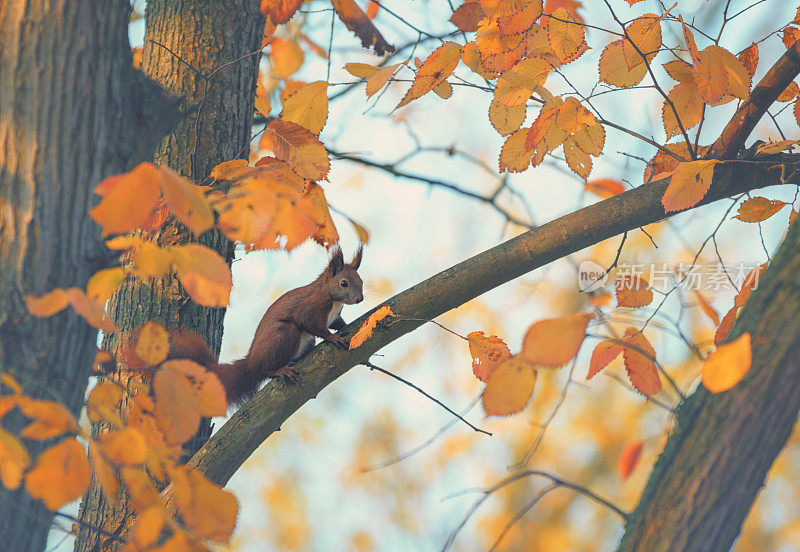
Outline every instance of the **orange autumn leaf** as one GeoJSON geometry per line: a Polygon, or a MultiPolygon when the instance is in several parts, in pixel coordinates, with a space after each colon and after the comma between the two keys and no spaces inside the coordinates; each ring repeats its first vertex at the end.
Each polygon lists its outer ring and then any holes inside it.
{"type": "Polygon", "coordinates": [[[364,48],[372,48],[377,55],[382,56],[386,53],[393,53],[396,48],[387,42],[369,18],[353,0],[331,0],[333,7],[340,19],[346,26],[351,31],[360,39],[364,48]]]}
{"type": "Polygon", "coordinates": [[[105,458],[112,463],[118,466],[132,466],[144,463],[148,453],[147,446],[145,439],[141,432],[136,428],[128,427],[120,431],[110,431],[101,433],[98,439],[99,446],[105,458]]]}
{"type": "Polygon", "coordinates": [[[220,181],[225,181],[232,180],[249,172],[251,169],[246,159],[235,159],[223,162],[215,166],[210,173],[210,178],[220,181]]]}
{"type": "Polygon", "coordinates": [[[489,378],[482,394],[482,404],[486,416],[508,416],[518,413],[528,404],[533,393],[537,377],[537,372],[529,362],[517,355],[505,359],[494,371],[489,378]]]}
{"type": "Polygon", "coordinates": [[[522,350],[519,356],[534,365],[554,368],[562,366],[576,356],[584,340],[588,324],[594,318],[594,314],[577,314],[539,321],[529,327],[523,339],[522,350]]]}
{"type": "Polygon", "coordinates": [[[116,503],[119,489],[119,483],[117,477],[117,473],[115,469],[104,456],[100,449],[99,444],[95,441],[90,441],[88,445],[91,469],[100,486],[105,497],[112,503],[116,503]]]}
{"type": "Polygon", "coordinates": [[[627,65],[631,67],[638,65],[642,60],[643,55],[649,64],[658,52],[662,43],[661,24],[661,18],[654,14],[649,13],[641,16],[633,20],[626,28],[627,39],[623,44],[623,52],[627,65]]]}
{"type": "Polygon", "coordinates": [[[727,50],[719,46],[713,44],[707,47],[702,51],[698,51],[691,31],[682,22],[684,35],[693,63],[693,75],[701,98],[707,103],[714,105],[725,103],[735,97],[746,100],[749,95],[751,77],[744,65],[737,57],[727,50]]]}
{"type": "Polygon", "coordinates": [[[303,86],[289,96],[283,103],[280,119],[293,122],[305,128],[318,135],[326,123],[328,115],[328,100],[327,93],[328,81],[316,81],[303,86]]]}
{"type": "Polygon", "coordinates": [[[617,462],[617,470],[620,476],[623,480],[628,478],[635,468],[640,458],[643,447],[643,442],[640,440],[635,440],[627,444],[619,454],[617,462]]]}
{"type": "Polygon", "coordinates": [[[626,274],[616,279],[615,285],[618,307],[637,308],[649,305],[653,299],[653,292],[647,280],[640,276],[635,274],[626,274]]]}
{"type": "Polygon", "coordinates": [[[669,92],[667,96],[672,105],[665,100],[662,107],[662,120],[668,139],[680,133],[680,125],[687,131],[695,126],[700,122],[703,112],[703,103],[698,91],[697,87],[693,81],[686,81],[678,84],[669,92]],[[677,110],[678,118],[674,115],[677,110]]]}
{"type": "Polygon", "coordinates": [[[473,360],[473,373],[481,382],[487,382],[491,375],[499,365],[501,363],[511,356],[511,352],[503,340],[494,335],[486,336],[483,331],[473,331],[467,335],[469,350],[473,360]]]}
{"type": "Polygon", "coordinates": [[[366,79],[377,73],[381,68],[370,64],[357,62],[349,62],[344,65],[344,69],[352,75],[359,78],[366,79]]]}
{"type": "Polygon", "coordinates": [[[494,100],[489,105],[488,115],[489,120],[495,130],[502,135],[507,135],[519,129],[526,116],[526,108],[525,104],[508,107],[494,100]]]}
{"type": "Polygon", "coordinates": [[[119,413],[119,407],[123,394],[122,388],[118,385],[109,381],[104,381],[97,384],[92,390],[87,398],[86,407],[88,418],[93,423],[108,422],[114,427],[122,427],[122,420],[119,413]]]}
{"type": "Polygon", "coordinates": [[[190,384],[201,415],[205,417],[222,416],[226,414],[228,405],[224,388],[216,374],[207,370],[197,362],[187,359],[175,359],[163,363],[161,367],[168,367],[177,371],[186,376],[190,384]]]}
{"type": "Polygon", "coordinates": [[[90,484],[90,467],[83,447],[73,438],[68,438],[49,448],[40,454],[34,466],[27,474],[25,480],[25,488],[32,497],[41,500],[50,511],[56,511],[64,505],[82,496],[90,484]]]}
{"type": "Polygon", "coordinates": [[[102,196],[100,203],[89,211],[90,217],[103,227],[103,237],[111,234],[127,232],[145,225],[157,206],[161,197],[160,176],[157,168],[149,163],[142,163],[129,172],[110,177],[101,182],[95,189],[95,193],[102,196]]]}
{"type": "Polygon", "coordinates": [[[766,270],[768,266],[768,263],[764,263],[754,268],[749,272],[744,281],[741,289],[734,298],[734,305],[738,307],[743,307],[748,300],[752,291],[757,288],[761,276],[766,270]]]}
{"type": "Polygon", "coordinates": [[[389,316],[395,316],[389,305],[381,307],[371,314],[359,330],[353,336],[350,341],[349,348],[351,350],[356,348],[363,344],[365,340],[372,336],[374,330],[377,326],[378,322],[389,316]]]}
{"type": "Polygon", "coordinates": [[[444,81],[452,74],[461,58],[461,46],[454,42],[446,42],[428,56],[416,73],[414,80],[411,86],[395,109],[402,107],[432,90],[438,85],[444,81]]]}
{"type": "Polygon", "coordinates": [[[609,198],[624,192],[625,191],[625,187],[623,183],[617,180],[611,179],[594,179],[585,183],[585,190],[605,199],[609,198]]]}
{"type": "Polygon", "coordinates": [[[116,331],[116,327],[111,320],[103,305],[95,300],[90,298],[81,290],[77,288],[70,288],[65,291],[70,304],[76,313],[83,318],[90,325],[107,333],[111,333],[116,331]]]}
{"type": "Polygon", "coordinates": [[[125,278],[124,270],[120,267],[102,269],[95,273],[89,280],[86,287],[86,295],[99,304],[104,305],[110,298],[113,293],[119,286],[125,278]]]}
{"type": "Polygon", "coordinates": [[[525,143],[529,132],[529,128],[523,128],[511,133],[506,139],[501,149],[498,161],[498,168],[500,172],[521,172],[527,169],[531,163],[531,159],[536,152],[526,147],[525,143]]]}
{"type": "Polygon", "coordinates": [[[561,7],[551,13],[548,19],[548,40],[553,51],[558,58],[563,63],[567,63],[576,59],[588,48],[585,41],[584,27],[580,25],[578,19],[565,8],[561,7]]]}
{"type": "Polygon", "coordinates": [[[399,64],[389,65],[381,68],[368,78],[367,80],[365,92],[368,98],[372,97],[376,93],[381,90],[395,73],[395,71],[404,64],[400,63],[399,64]]]}
{"type": "Polygon", "coordinates": [[[191,243],[181,246],[173,246],[168,249],[173,257],[174,268],[181,283],[194,301],[202,306],[219,307],[227,306],[232,284],[230,269],[224,259],[215,251],[200,244],[191,243]]]}
{"type": "Polygon", "coordinates": [[[125,487],[128,492],[131,504],[138,512],[155,505],[160,505],[159,493],[154,487],[150,476],[141,468],[125,467],[120,470],[120,478],[125,487]]]}
{"type": "Polygon", "coordinates": [[[133,273],[138,277],[146,281],[155,278],[163,276],[169,269],[173,261],[173,255],[170,250],[159,247],[154,243],[148,241],[142,243],[139,247],[135,249],[132,255],[133,267],[133,273]]]}
{"type": "Polygon", "coordinates": [[[285,79],[297,72],[303,64],[304,60],[304,53],[298,42],[275,37],[271,39],[270,46],[271,46],[269,59],[270,59],[273,73],[277,78],[285,79]]]}
{"type": "Polygon", "coordinates": [[[512,67],[499,75],[494,91],[494,101],[508,107],[524,105],[536,88],[545,83],[548,73],[552,70],[552,66],[541,58],[528,58],[520,61],[512,67]]]}
{"type": "Polygon", "coordinates": [[[632,66],[629,66],[625,56],[625,48],[623,40],[617,40],[607,45],[602,52],[599,63],[599,72],[600,80],[606,83],[622,88],[632,87],[638,85],[644,78],[647,73],[647,66],[643,59],[640,58],[639,62],[632,66]]]}
{"type": "Polygon", "coordinates": [[[313,238],[317,243],[326,247],[331,246],[339,241],[339,236],[330,212],[329,206],[322,186],[316,183],[310,183],[304,196],[311,208],[306,211],[306,214],[311,217],[318,227],[314,233],[313,238]]]}
{"type": "Polygon", "coordinates": [[[661,381],[655,361],[655,350],[642,332],[630,327],[625,334],[623,356],[628,378],[635,389],[647,397],[653,396],[661,390],[661,381]]]}
{"type": "Polygon", "coordinates": [[[162,325],[155,321],[147,321],[137,332],[135,350],[136,355],[146,363],[151,366],[158,365],[166,359],[169,349],[169,335],[166,329],[162,325]]]}
{"type": "Polygon", "coordinates": [[[800,85],[799,87],[796,81],[792,81],[779,95],[776,99],[777,102],[788,102],[796,98],[800,92],[800,85]]]}
{"type": "Polygon", "coordinates": [[[755,74],[759,59],[759,50],[757,44],[755,42],[740,52],[737,57],[742,63],[752,78],[755,74]]]}
{"type": "Polygon", "coordinates": [[[710,354],[705,361],[702,368],[702,383],[712,393],[720,393],[730,389],[740,382],[750,369],[752,360],[751,343],[750,333],[744,333],[739,338],[732,342],[720,345],[718,349],[710,354]]]}
{"type": "Polygon", "coordinates": [[[703,294],[696,290],[694,290],[694,294],[697,299],[699,305],[701,309],[712,322],[716,326],[720,325],[720,320],[719,315],[712,305],[708,301],[703,294]]]}
{"type": "Polygon", "coordinates": [[[69,299],[64,289],[57,288],[41,296],[29,295],[24,296],[26,307],[29,313],[37,317],[49,317],[61,311],[69,305],[69,299]]]}
{"type": "Polygon", "coordinates": [[[726,341],[728,334],[733,327],[740,307],[735,305],[723,316],[723,317],[716,330],[714,338],[714,345],[719,346],[726,341]]]}
{"type": "MultiPolygon", "coordinates": [[[[7,372],[2,372],[0,375],[0,383],[1,383],[10,389],[12,393],[18,395],[22,393],[23,388],[19,383],[14,376],[7,372]]],[[[3,414],[8,411],[0,410],[3,414]]],[[[3,397],[6,398],[11,398],[9,397],[3,397]]]]}
{"type": "Polygon", "coordinates": [[[464,3],[455,10],[448,21],[464,32],[473,32],[477,31],[479,21],[483,19],[485,15],[479,3],[474,1],[469,1],[464,3]]]}
{"type": "Polygon", "coordinates": [[[18,489],[22,481],[24,473],[30,465],[31,461],[28,451],[16,436],[0,427],[0,482],[7,489],[12,491],[18,489]]]}
{"type": "Polygon", "coordinates": [[[607,340],[598,343],[593,351],[586,380],[591,379],[616,358],[624,351],[624,346],[616,341],[607,340]]]}
{"type": "Polygon", "coordinates": [[[174,488],[175,507],[188,528],[201,537],[216,542],[228,542],[236,524],[238,513],[238,503],[234,495],[208,479],[197,470],[191,469],[185,466],[180,466],[170,472],[174,488]]]}
{"type": "Polygon", "coordinates": [[[275,119],[268,123],[265,130],[271,137],[273,142],[272,149],[276,157],[286,163],[301,177],[312,180],[322,180],[326,178],[330,168],[330,162],[324,146],[311,131],[293,122],[275,119]]]}
{"type": "Polygon", "coordinates": [[[156,373],[153,379],[153,391],[155,399],[155,416],[158,427],[163,434],[167,444],[181,444],[193,436],[197,430],[200,422],[201,414],[189,380],[183,373],[173,367],[163,366],[156,373]]]}
{"type": "Polygon", "coordinates": [[[145,509],[137,516],[135,524],[131,532],[131,538],[130,542],[135,546],[137,550],[145,550],[150,548],[157,543],[165,524],[166,520],[162,509],[158,504],[145,509]]]}
{"type": "Polygon", "coordinates": [[[571,136],[563,142],[563,149],[567,165],[575,174],[585,180],[589,177],[592,167],[591,157],[578,146],[571,136]]]}
{"type": "Polygon", "coordinates": [[[294,14],[302,3],[302,0],[261,0],[260,7],[262,14],[270,19],[275,24],[282,24],[287,22],[294,14]]]}
{"type": "Polygon", "coordinates": [[[796,140],[782,140],[778,141],[770,141],[759,145],[756,151],[757,154],[772,155],[787,150],[791,151],[800,141],[796,140]]]}
{"type": "Polygon", "coordinates": [[[674,170],[668,186],[662,199],[662,204],[666,212],[678,211],[689,208],[699,203],[706,194],[712,183],[713,179],[714,166],[721,161],[718,160],[698,160],[687,162],[681,162],[674,170]]]}
{"type": "Polygon", "coordinates": [[[167,205],[177,218],[198,236],[214,226],[214,217],[206,197],[201,188],[197,186],[186,178],[167,167],[159,167],[161,178],[161,188],[167,205]]]}
{"type": "Polygon", "coordinates": [[[558,109],[554,107],[552,108],[543,108],[538,115],[527,132],[524,146],[526,150],[532,150],[536,148],[543,142],[545,147],[549,150],[555,149],[563,140],[566,137],[564,131],[559,128],[555,123],[558,115],[558,109]],[[552,143],[548,144],[547,140],[548,136],[553,134],[555,130],[555,137],[552,143]]]}
{"type": "Polygon", "coordinates": [[[747,199],[739,205],[738,212],[733,218],[749,223],[754,223],[761,222],[768,219],[781,210],[785,206],[789,204],[779,200],[772,200],[762,197],[753,197],[747,199]]]}
{"type": "Polygon", "coordinates": [[[64,406],[53,401],[35,399],[21,395],[17,399],[17,405],[24,415],[33,421],[20,431],[20,436],[32,440],[46,440],[67,433],[75,433],[78,429],[78,422],[71,412],[64,406]]]}

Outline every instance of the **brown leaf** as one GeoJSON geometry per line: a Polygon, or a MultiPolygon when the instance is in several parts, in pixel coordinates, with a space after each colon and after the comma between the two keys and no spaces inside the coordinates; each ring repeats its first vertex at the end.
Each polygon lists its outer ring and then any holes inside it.
{"type": "Polygon", "coordinates": [[[756,71],[759,59],[759,53],[758,44],[754,43],[740,52],[737,57],[742,63],[750,76],[753,77],[756,71]]]}
{"type": "Polygon", "coordinates": [[[388,43],[373,24],[369,18],[353,0],[331,0],[335,11],[341,20],[347,27],[351,31],[360,39],[363,47],[368,48],[372,47],[377,55],[382,56],[386,53],[391,53],[395,52],[395,47],[388,43]]]}
{"type": "Polygon", "coordinates": [[[624,351],[624,346],[615,341],[608,340],[598,343],[593,351],[586,380],[588,380],[592,378],[603,369],[624,351]]]}
{"type": "Polygon", "coordinates": [[[163,363],[161,367],[169,367],[186,376],[190,384],[201,415],[205,417],[222,416],[226,414],[228,404],[225,391],[217,375],[212,372],[207,371],[205,367],[194,361],[187,359],[175,359],[163,363]]]}
{"type": "Polygon", "coordinates": [[[119,412],[119,405],[122,398],[123,392],[119,385],[109,381],[105,381],[97,384],[90,393],[86,405],[88,418],[92,423],[109,422],[113,427],[121,428],[123,424],[119,412]]]}
{"type": "Polygon", "coordinates": [[[732,218],[738,219],[744,222],[753,223],[761,222],[771,217],[781,210],[785,206],[789,204],[779,200],[772,200],[762,197],[753,197],[747,199],[739,205],[738,214],[732,218]]]}
{"type": "Polygon", "coordinates": [[[316,81],[305,85],[290,95],[283,103],[280,119],[296,123],[318,135],[324,126],[328,116],[328,102],[327,91],[328,83],[324,81],[316,81]]]}
{"type": "Polygon", "coordinates": [[[479,3],[475,1],[467,1],[457,8],[449,19],[450,22],[464,32],[473,32],[477,31],[479,21],[485,17],[479,3]]]}
{"type": "Polygon", "coordinates": [[[623,356],[629,379],[636,390],[648,397],[653,396],[661,390],[661,381],[654,361],[656,357],[654,349],[643,333],[634,328],[630,328],[625,332],[623,356]]]}

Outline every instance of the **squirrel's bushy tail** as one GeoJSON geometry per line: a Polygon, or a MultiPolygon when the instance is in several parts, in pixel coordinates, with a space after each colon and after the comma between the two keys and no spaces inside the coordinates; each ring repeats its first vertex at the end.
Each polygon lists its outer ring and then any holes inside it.
{"type": "Polygon", "coordinates": [[[248,368],[246,356],[231,363],[224,363],[218,364],[211,369],[219,378],[225,390],[229,407],[232,406],[239,406],[254,394],[258,387],[259,382],[255,380],[252,373],[248,368]]]}

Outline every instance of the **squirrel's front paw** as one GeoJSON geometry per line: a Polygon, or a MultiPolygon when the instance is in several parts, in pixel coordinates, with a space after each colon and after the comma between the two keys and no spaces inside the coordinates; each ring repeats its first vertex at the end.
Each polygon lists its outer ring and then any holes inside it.
{"type": "Polygon", "coordinates": [[[274,378],[281,378],[288,381],[292,383],[297,383],[299,379],[299,373],[294,367],[294,362],[287,365],[275,371],[275,373],[271,376],[274,378]]]}
{"type": "Polygon", "coordinates": [[[340,348],[347,350],[349,348],[349,344],[350,340],[347,338],[337,334],[335,334],[328,340],[340,348]]]}

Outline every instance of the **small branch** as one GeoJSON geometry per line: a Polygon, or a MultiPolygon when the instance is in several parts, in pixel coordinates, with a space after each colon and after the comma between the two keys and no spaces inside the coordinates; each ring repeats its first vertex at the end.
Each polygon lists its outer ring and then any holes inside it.
{"type": "Polygon", "coordinates": [[[492,433],[476,427],[469,422],[460,415],[451,409],[443,403],[409,381],[389,371],[374,365],[370,361],[365,361],[361,363],[372,370],[376,370],[389,376],[397,380],[414,389],[427,398],[431,400],[443,408],[448,412],[477,432],[492,436],[492,433]]]}

